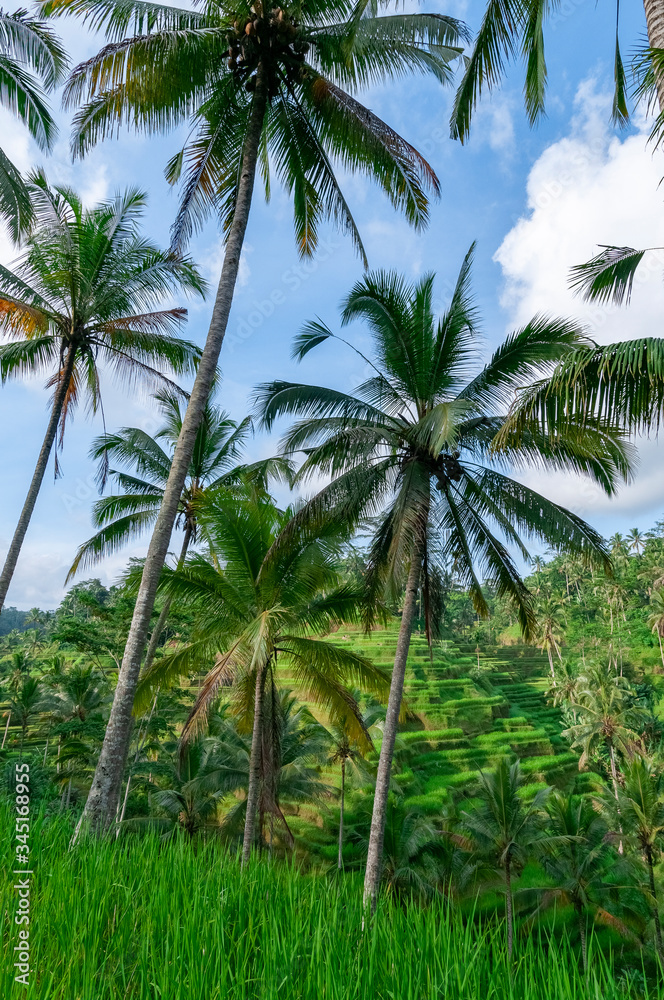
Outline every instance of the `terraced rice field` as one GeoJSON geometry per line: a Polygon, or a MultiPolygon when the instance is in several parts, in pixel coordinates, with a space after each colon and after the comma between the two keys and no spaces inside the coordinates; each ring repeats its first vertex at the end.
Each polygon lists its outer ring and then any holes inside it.
{"type": "MultiPolygon", "coordinates": [[[[547,657],[538,649],[521,645],[476,647],[470,644],[436,643],[431,654],[423,636],[414,635],[410,649],[405,689],[409,718],[402,726],[396,749],[401,768],[395,779],[404,788],[404,806],[435,816],[454,803],[468,809],[476,793],[480,770],[489,770],[506,754],[518,757],[526,779],[525,794],[527,798],[547,785],[567,786],[576,778],[578,790],[595,787],[596,775],[578,773],[578,759],[561,737],[561,714],[545,697],[551,681],[547,657]]],[[[397,627],[367,634],[349,628],[338,633],[336,640],[390,671],[393,663],[397,638],[397,627]]],[[[288,820],[305,842],[331,861],[336,849],[319,828],[314,817],[305,813],[288,820]]],[[[326,774],[327,781],[338,782],[338,767],[326,774]]],[[[281,682],[296,688],[295,680],[283,673],[281,682]]],[[[311,712],[321,717],[315,705],[310,704],[311,712]]],[[[352,807],[347,822],[354,822],[352,807]]],[[[350,846],[348,860],[352,861],[353,852],[350,846]]],[[[333,815],[335,806],[327,807],[333,815]]]]}

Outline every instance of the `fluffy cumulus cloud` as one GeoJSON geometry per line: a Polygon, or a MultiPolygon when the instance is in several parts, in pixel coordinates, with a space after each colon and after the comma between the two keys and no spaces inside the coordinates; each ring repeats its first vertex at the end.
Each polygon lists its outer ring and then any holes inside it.
{"type": "MultiPolygon", "coordinates": [[[[644,336],[662,336],[661,319],[664,306],[664,252],[647,255],[637,277],[630,307],[599,306],[583,302],[569,287],[569,268],[593,257],[600,243],[636,247],[664,247],[664,215],[660,206],[664,191],[660,184],[664,171],[664,156],[647,146],[648,124],[641,122],[636,133],[620,139],[608,129],[610,98],[598,92],[592,80],[579,87],[570,134],[548,147],[534,164],[527,180],[527,210],[505,237],[494,258],[502,268],[505,281],[502,303],[510,316],[510,326],[522,324],[537,313],[577,318],[597,342],[604,343],[644,336]]],[[[618,498],[610,501],[596,488],[573,477],[546,477],[546,494],[613,530],[625,529],[628,519],[647,526],[659,515],[664,504],[664,445],[651,440],[639,442],[640,468],[634,483],[624,488],[618,498]]],[[[525,477],[530,485],[541,488],[541,477],[534,473],[525,477]]]]}

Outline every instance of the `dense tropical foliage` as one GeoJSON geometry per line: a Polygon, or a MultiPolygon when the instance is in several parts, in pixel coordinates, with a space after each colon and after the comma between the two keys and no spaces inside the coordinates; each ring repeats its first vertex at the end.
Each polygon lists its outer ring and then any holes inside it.
{"type": "MultiPolygon", "coordinates": [[[[0,820],[5,864],[0,893],[6,955],[18,955],[0,969],[3,995],[88,1000],[272,997],[541,1000],[664,998],[664,522],[603,536],[590,522],[549,497],[549,477],[562,473],[611,498],[636,475],[638,435],[658,433],[664,410],[664,340],[652,335],[598,345],[578,323],[540,313],[485,352],[471,279],[474,244],[440,306],[433,272],[372,270],[352,204],[363,203],[357,180],[370,181],[416,233],[428,225],[431,197],[451,196],[424,155],[369,108],[368,99],[400,77],[457,86],[451,134],[465,141],[477,105],[518,53],[525,58],[525,105],[532,125],[544,112],[546,4],[488,0],[475,42],[463,22],[439,12],[407,12],[364,0],[307,0],[270,8],[258,0],[216,0],[184,9],[136,0],[42,0],[38,16],[0,11],[0,101],[46,155],[58,133],[47,98],[63,80],[70,60],[46,18],[69,15],[105,38],[103,48],[70,71],[63,106],[73,113],[72,153],[81,159],[124,126],[149,136],[187,126],[182,148],[166,164],[166,181],[181,191],[167,251],[144,233],[146,197],[133,187],[97,203],[36,169],[24,176],[0,149],[0,217],[12,246],[11,262],[0,268],[0,380],[45,378],[50,404],[46,433],[0,575],[0,820]],[[341,335],[319,317],[299,331],[292,357],[309,363],[349,351],[364,373],[347,390],[281,378],[246,391],[234,420],[218,362],[232,306],[257,180],[269,199],[274,176],[291,205],[298,255],[313,256],[328,224],[348,235],[365,270],[341,303],[341,335]],[[101,424],[89,451],[100,494],[67,559],[67,589],[57,607],[7,608],[6,599],[51,458],[57,477],[66,427],[81,403],[101,424]],[[223,259],[204,349],[183,338],[182,294],[204,296],[207,284],[185,249],[212,217],[219,221],[223,259]],[[143,399],[158,421],[107,427],[101,394],[110,376],[143,399]],[[281,433],[281,443],[254,441],[260,431],[281,433]]],[[[646,250],[606,245],[568,275],[571,288],[599,307],[628,306],[646,250]]],[[[633,97],[656,109],[653,137],[664,135],[664,14],[656,0],[644,0],[647,39],[632,62],[633,97]]],[[[613,122],[624,127],[630,114],[628,76],[615,38],[613,122]]]]}

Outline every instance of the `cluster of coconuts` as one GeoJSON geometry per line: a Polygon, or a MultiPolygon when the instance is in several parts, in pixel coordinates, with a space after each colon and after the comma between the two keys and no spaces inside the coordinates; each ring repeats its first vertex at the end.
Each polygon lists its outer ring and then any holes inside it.
{"type": "MultiPolygon", "coordinates": [[[[237,76],[245,79],[245,87],[249,92],[255,89],[256,79],[254,74],[260,57],[268,56],[268,64],[278,64],[289,83],[293,84],[305,78],[307,74],[305,59],[310,46],[302,38],[298,29],[298,22],[281,7],[272,8],[265,16],[259,6],[251,7],[252,17],[234,22],[233,28],[227,32],[228,46],[228,69],[237,76]]],[[[272,72],[270,78],[270,96],[276,96],[277,83],[272,72]]]]}
{"type": "Polygon", "coordinates": [[[459,450],[449,454],[444,453],[439,456],[437,473],[438,481],[437,489],[442,491],[449,482],[459,482],[463,475],[463,470],[459,463],[460,454],[459,450]]]}

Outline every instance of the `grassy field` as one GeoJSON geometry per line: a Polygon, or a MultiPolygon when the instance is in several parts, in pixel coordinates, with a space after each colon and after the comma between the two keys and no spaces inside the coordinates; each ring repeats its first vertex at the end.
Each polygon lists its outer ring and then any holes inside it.
{"type": "Polygon", "coordinates": [[[361,882],[354,876],[331,880],[302,874],[286,865],[256,860],[245,873],[216,841],[195,847],[185,841],[162,844],[154,837],[124,842],[85,843],[71,853],[66,850],[71,826],[61,819],[33,821],[30,945],[32,970],[28,989],[13,981],[13,951],[17,936],[13,918],[17,902],[10,875],[13,816],[5,809],[0,816],[3,843],[2,926],[4,960],[0,974],[0,995],[3,999],[74,1000],[277,1000],[540,1000],[610,1000],[664,997],[664,991],[647,985],[638,969],[628,976],[612,974],[611,961],[591,946],[590,974],[584,981],[576,956],[563,939],[551,944],[543,934],[518,938],[513,965],[507,964],[503,925],[460,920],[441,900],[426,908],[383,900],[374,919],[362,931],[361,882]]]}

